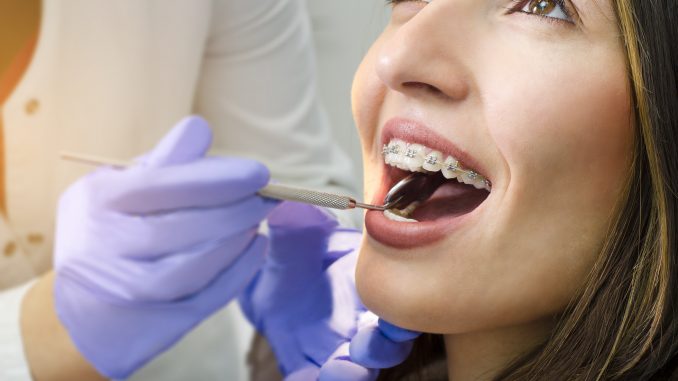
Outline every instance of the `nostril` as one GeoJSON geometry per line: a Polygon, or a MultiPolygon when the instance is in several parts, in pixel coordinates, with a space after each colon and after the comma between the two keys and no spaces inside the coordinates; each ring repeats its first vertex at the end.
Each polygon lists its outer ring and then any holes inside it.
{"type": "Polygon", "coordinates": [[[410,89],[408,90],[420,91],[428,93],[439,97],[443,97],[447,98],[446,94],[438,88],[432,85],[426,83],[420,82],[405,82],[401,84],[405,90],[410,89]]]}

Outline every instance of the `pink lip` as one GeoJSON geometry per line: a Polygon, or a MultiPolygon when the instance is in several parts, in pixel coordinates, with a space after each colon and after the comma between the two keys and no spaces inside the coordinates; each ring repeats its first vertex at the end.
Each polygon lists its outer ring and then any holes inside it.
{"type": "Polygon", "coordinates": [[[441,240],[453,232],[465,220],[468,215],[437,219],[439,220],[413,223],[407,222],[398,222],[390,220],[382,212],[370,210],[365,214],[365,224],[366,230],[369,236],[383,245],[399,249],[409,249],[431,245],[441,240]]]}
{"type": "MultiPolygon", "coordinates": [[[[466,215],[452,216],[431,221],[413,223],[392,221],[384,216],[383,212],[377,211],[367,211],[365,218],[366,229],[369,236],[384,245],[400,249],[407,249],[434,244],[447,236],[459,227],[466,219],[480,208],[480,206],[466,215]]],[[[386,122],[381,135],[381,143],[386,143],[394,138],[400,139],[410,143],[417,143],[439,151],[446,155],[453,155],[465,168],[472,168],[482,174],[487,173],[476,160],[449,141],[421,123],[407,119],[395,118],[386,122]]],[[[384,163],[381,185],[372,201],[377,204],[382,201],[390,186],[389,167],[384,163]]]]}

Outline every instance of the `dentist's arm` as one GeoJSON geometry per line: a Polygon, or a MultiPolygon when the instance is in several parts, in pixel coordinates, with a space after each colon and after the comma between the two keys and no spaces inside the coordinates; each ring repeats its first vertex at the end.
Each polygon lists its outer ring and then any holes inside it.
{"type": "Polygon", "coordinates": [[[75,347],[67,332],[59,320],[54,309],[53,292],[54,274],[50,272],[38,280],[28,291],[23,300],[21,308],[21,326],[25,355],[34,380],[39,381],[106,380],[82,356],[75,347]]]}

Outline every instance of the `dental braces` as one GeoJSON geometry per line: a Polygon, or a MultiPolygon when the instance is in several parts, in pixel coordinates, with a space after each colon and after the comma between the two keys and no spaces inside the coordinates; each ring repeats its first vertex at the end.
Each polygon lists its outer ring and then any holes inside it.
{"type": "MultiPolygon", "coordinates": [[[[473,183],[479,182],[489,191],[492,185],[490,181],[476,172],[472,170],[461,167],[457,159],[450,156],[448,156],[448,161],[451,157],[451,161],[445,165],[445,169],[450,172],[456,173],[459,181],[463,181],[460,177],[464,176],[473,183]]],[[[392,141],[388,144],[384,144],[382,148],[382,155],[385,159],[389,155],[400,155],[402,146],[392,141]]],[[[419,154],[420,150],[411,147],[413,143],[403,143],[405,144],[403,156],[410,159],[414,159],[419,154]]],[[[427,154],[423,159],[423,163],[435,166],[442,160],[434,154],[427,154]]],[[[433,173],[437,171],[431,171],[422,167],[415,169],[431,173],[433,173]]]]}
{"type": "Polygon", "coordinates": [[[406,150],[405,156],[409,158],[415,158],[418,152],[418,151],[412,149],[408,147],[406,150]]]}

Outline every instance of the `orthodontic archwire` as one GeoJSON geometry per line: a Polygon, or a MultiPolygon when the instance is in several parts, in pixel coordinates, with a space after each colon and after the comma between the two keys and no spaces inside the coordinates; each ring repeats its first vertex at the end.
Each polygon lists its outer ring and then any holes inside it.
{"type": "MultiPolygon", "coordinates": [[[[491,188],[492,185],[490,181],[474,171],[461,167],[457,159],[453,157],[454,161],[446,166],[447,170],[467,176],[470,180],[475,180],[480,177],[487,186],[491,188]]],[[[399,155],[401,154],[399,145],[384,144],[382,148],[382,156],[386,157],[387,154],[399,155]]],[[[409,158],[413,158],[416,157],[417,152],[410,148],[411,143],[406,143],[405,150],[403,155],[409,158]]],[[[424,157],[424,161],[429,164],[434,165],[438,163],[438,158],[429,154],[424,157]]],[[[429,173],[435,173],[424,169],[421,169],[429,173]]]]}

